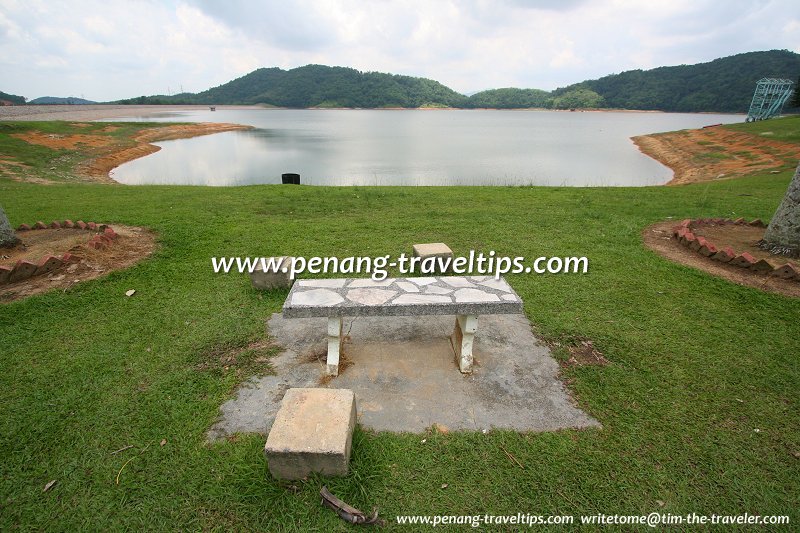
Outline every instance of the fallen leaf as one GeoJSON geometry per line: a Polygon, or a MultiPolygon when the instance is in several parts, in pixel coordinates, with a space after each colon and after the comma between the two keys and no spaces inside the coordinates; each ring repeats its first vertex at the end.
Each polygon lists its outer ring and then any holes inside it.
{"type": "Polygon", "coordinates": [[[441,487],[441,489],[446,489],[448,486],[448,484],[444,483],[446,484],[442,484],[441,487]]]}
{"type": "Polygon", "coordinates": [[[126,291],[125,295],[128,297],[129,297],[135,294],[136,290],[135,289],[131,289],[127,291],[126,291]]]}
{"type": "Polygon", "coordinates": [[[166,439],[162,439],[160,443],[160,447],[161,446],[163,447],[167,442],[167,440],[166,439]]]}
{"type": "Polygon", "coordinates": [[[661,500],[656,500],[656,502],[659,507],[663,507],[665,506],[665,502],[661,500]]]}
{"type": "Polygon", "coordinates": [[[46,484],[43,489],[43,492],[46,492],[52,488],[57,481],[58,480],[52,480],[46,484]]]}

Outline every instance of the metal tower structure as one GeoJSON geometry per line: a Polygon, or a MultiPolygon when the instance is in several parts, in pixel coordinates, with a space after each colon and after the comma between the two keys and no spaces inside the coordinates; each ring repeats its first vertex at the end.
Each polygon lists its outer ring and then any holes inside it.
{"type": "Polygon", "coordinates": [[[746,120],[748,122],[768,119],[780,114],[785,103],[792,93],[793,82],[787,79],[767,78],[762,78],[757,83],[746,120]]]}

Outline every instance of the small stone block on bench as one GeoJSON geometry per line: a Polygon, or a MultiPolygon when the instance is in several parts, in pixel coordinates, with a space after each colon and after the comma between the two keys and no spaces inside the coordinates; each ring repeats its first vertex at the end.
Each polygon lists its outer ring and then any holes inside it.
{"type": "Polygon", "coordinates": [[[277,479],[302,479],[313,473],[342,476],[347,475],[352,444],[352,437],[356,419],[356,405],[353,391],[345,389],[294,388],[287,390],[268,436],[264,449],[270,472],[277,479]]]}
{"type": "MultiPolygon", "coordinates": [[[[438,259],[452,261],[453,257],[453,252],[445,243],[428,243],[426,244],[415,244],[412,248],[412,256],[421,258],[422,263],[426,261],[431,262],[436,261],[438,264],[438,259]]],[[[447,269],[442,269],[436,264],[434,269],[424,272],[427,274],[444,274],[447,269]]]]}
{"type": "Polygon", "coordinates": [[[424,244],[416,244],[412,246],[413,256],[422,258],[423,259],[430,257],[447,257],[452,258],[453,256],[452,250],[445,243],[428,243],[424,244]]]}
{"type": "Polygon", "coordinates": [[[262,290],[267,290],[279,288],[290,288],[293,282],[290,278],[290,272],[293,258],[288,256],[274,258],[263,258],[263,264],[259,263],[250,275],[251,282],[254,288],[262,290]],[[285,267],[286,272],[282,271],[285,267]]]}

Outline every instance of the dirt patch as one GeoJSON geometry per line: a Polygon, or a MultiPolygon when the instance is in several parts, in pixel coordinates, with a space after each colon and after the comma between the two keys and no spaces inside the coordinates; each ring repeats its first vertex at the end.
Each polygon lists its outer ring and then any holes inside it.
{"type": "Polygon", "coordinates": [[[763,171],[781,169],[788,165],[793,167],[800,158],[800,145],[773,140],[763,136],[730,130],[723,127],[710,127],[702,129],[663,133],[633,137],[634,142],[644,154],[652,157],[673,170],[675,176],[667,185],[673,185],[733,178],[763,171]]]}
{"type": "Polygon", "coordinates": [[[16,180],[21,180],[23,171],[29,166],[18,161],[11,157],[5,156],[0,156],[0,175],[6,176],[16,180]]]}
{"type": "Polygon", "coordinates": [[[53,149],[58,149],[75,150],[82,147],[104,147],[113,144],[115,140],[113,137],[87,134],[71,134],[67,135],[53,134],[47,134],[35,131],[10,135],[31,144],[38,145],[53,149]]]}
{"type": "Polygon", "coordinates": [[[561,367],[568,367],[587,366],[591,365],[598,366],[605,366],[610,363],[598,349],[593,344],[592,340],[581,340],[574,344],[567,347],[570,357],[565,361],[560,361],[561,367]]]}
{"type": "MultiPolygon", "coordinates": [[[[704,256],[681,245],[672,235],[672,228],[678,223],[675,221],[664,221],[645,228],[641,234],[645,245],[660,255],[672,261],[698,269],[740,285],[751,287],[768,292],[777,293],[792,297],[800,297],[800,284],[795,281],[781,279],[771,275],[742,268],[717,261],[704,256]]],[[[763,258],[774,264],[786,264],[786,257],[770,254],[754,245],[757,235],[763,235],[764,229],[743,225],[722,225],[720,226],[708,226],[697,230],[697,234],[703,236],[708,232],[708,239],[721,249],[729,245],[738,253],[746,251],[758,259],[763,258]]]]}
{"type": "Polygon", "coordinates": [[[715,245],[719,242],[722,247],[731,247],[738,253],[747,252],[757,259],[765,259],[774,264],[785,264],[788,259],[784,256],[778,256],[758,247],[757,243],[763,238],[766,228],[746,225],[733,225],[729,224],[715,225],[704,224],[692,226],[692,233],[696,236],[702,236],[715,245]]]}
{"type": "Polygon", "coordinates": [[[48,255],[61,256],[77,246],[84,245],[89,241],[94,234],[77,228],[73,229],[53,229],[49,228],[40,230],[17,231],[16,235],[22,242],[13,248],[0,251],[0,265],[13,267],[16,262],[23,259],[34,262],[48,255]]]}
{"type": "MultiPolygon", "coordinates": [[[[118,236],[111,247],[101,250],[93,249],[84,244],[93,236],[91,232],[81,230],[59,229],[18,232],[24,245],[29,247],[24,251],[28,259],[36,254],[47,255],[62,255],[67,250],[79,260],[45,275],[36,276],[15,283],[0,285],[0,303],[6,303],[51,290],[68,290],[79,283],[103,276],[113,271],[127,268],[147,257],[156,249],[155,235],[147,229],[136,227],[116,225],[112,226],[118,236]],[[53,237],[57,232],[62,232],[62,238],[53,237]],[[74,232],[78,232],[82,237],[77,240],[74,232]],[[39,233],[48,235],[32,236],[39,233]]],[[[12,253],[16,254],[19,250],[15,248],[8,251],[0,252],[0,256],[9,256],[1,264],[6,264],[10,259],[12,253]]]]}
{"type": "Polygon", "coordinates": [[[270,364],[270,358],[278,351],[278,347],[269,339],[263,339],[241,346],[223,345],[215,346],[204,352],[201,362],[195,366],[196,370],[211,372],[217,375],[223,375],[231,372],[235,373],[237,377],[242,378],[254,375],[262,376],[274,373],[270,364]]]}

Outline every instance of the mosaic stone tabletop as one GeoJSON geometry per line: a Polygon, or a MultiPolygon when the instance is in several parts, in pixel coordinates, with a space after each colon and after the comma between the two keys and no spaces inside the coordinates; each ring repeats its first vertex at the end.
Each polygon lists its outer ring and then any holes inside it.
{"type": "Polygon", "coordinates": [[[441,277],[390,278],[380,281],[375,281],[369,278],[349,279],[315,279],[299,280],[295,282],[283,306],[283,316],[287,318],[302,318],[328,316],[385,316],[462,314],[466,315],[509,314],[522,313],[522,300],[505,280],[487,276],[445,276],[441,277]]]}

